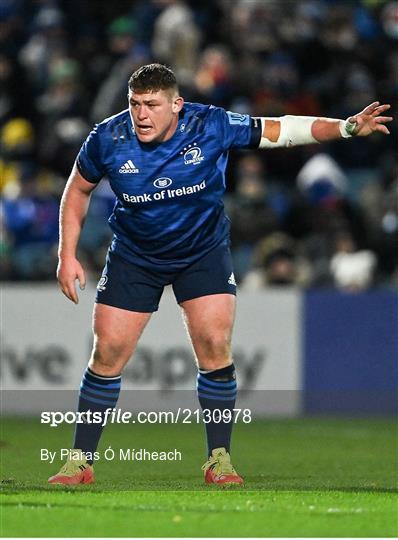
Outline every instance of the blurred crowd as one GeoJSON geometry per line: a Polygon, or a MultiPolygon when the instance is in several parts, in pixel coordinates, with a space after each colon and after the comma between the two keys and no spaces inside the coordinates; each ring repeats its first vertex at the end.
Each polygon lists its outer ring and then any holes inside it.
{"type": "MultiPolygon", "coordinates": [[[[73,162],[83,140],[95,123],[127,107],[127,79],[139,65],[155,61],[165,63],[175,70],[185,100],[209,103],[254,116],[306,115],[346,118],[376,100],[392,104],[392,114],[398,116],[398,1],[377,0],[200,0],[126,0],[115,2],[104,0],[0,0],[0,109],[1,273],[4,280],[54,280],[56,264],[59,201],[73,162]]],[[[257,152],[233,151],[228,171],[227,212],[231,219],[232,249],[237,278],[242,288],[255,289],[270,285],[335,286],[352,292],[379,286],[398,287],[398,121],[392,123],[390,137],[379,135],[325,144],[257,152]]],[[[115,201],[105,178],[94,192],[80,244],[80,258],[94,281],[100,273],[111,234],[106,222],[115,201]]]]}

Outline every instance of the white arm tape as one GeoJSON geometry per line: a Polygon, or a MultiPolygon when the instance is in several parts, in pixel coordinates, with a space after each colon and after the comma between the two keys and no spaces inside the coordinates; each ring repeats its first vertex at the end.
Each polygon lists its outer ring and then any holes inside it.
{"type": "Polygon", "coordinates": [[[311,129],[313,124],[317,117],[298,116],[286,115],[285,116],[272,118],[270,117],[264,117],[260,118],[262,126],[262,136],[260,141],[259,148],[289,147],[304,144],[309,144],[318,143],[318,141],[313,137],[311,129]],[[280,134],[278,139],[275,143],[263,136],[264,132],[265,124],[268,121],[275,121],[280,122],[280,134]]]}
{"type": "Polygon", "coordinates": [[[349,119],[345,120],[339,120],[339,127],[340,133],[343,138],[348,138],[354,136],[356,131],[357,126],[357,122],[355,120],[351,123],[349,119]]]}

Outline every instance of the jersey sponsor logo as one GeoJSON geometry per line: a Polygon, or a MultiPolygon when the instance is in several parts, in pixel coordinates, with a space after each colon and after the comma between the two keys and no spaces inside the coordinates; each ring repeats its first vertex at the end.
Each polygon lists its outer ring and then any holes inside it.
{"type": "Polygon", "coordinates": [[[228,284],[236,286],[236,282],[235,277],[233,272],[232,272],[228,280],[228,284]]]}
{"type": "Polygon", "coordinates": [[[139,173],[139,169],[135,166],[131,159],[130,159],[122,165],[119,169],[119,173],[124,174],[132,174],[139,173]]]}
{"type": "Polygon", "coordinates": [[[193,145],[189,145],[183,149],[184,150],[180,152],[180,155],[184,155],[184,161],[185,165],[189,165],[191,164],[196,165],[200,163],[204,160],[204,156],[202,156],[202,152],[200,147],[199,146],[198,147],[196,142],[194,142],[193,145]]]}
{"type": "Polygon", "coordinates": [[[248,126],[250,122],[250,117],[249,115],[236,113],[229,111],[227,111],[228,118],[230,126],[231,125],[237,125],[248,126]]]}
{"type": "Polygon", "coordinates": [[[105,290],[106,288],[106,284],[108,280],[108,277],[105,275],[103,275],[100,279],[97,286],[97,290],[101,292],[105,290]]]}
{"type": "Polygon", "coordinates": [[[170,178],[166,177],[162,177],[157,179],[153,182],[153,184],[155,187],[160,189],[169,187],[172,183],[172,181],[170,178]]]}
{"type": "Polygon", "coordinates": [[[138,195],[132,195],[125,193],[122,194],[123,200],[126,202],[135,204],[171,199],[182,196],[189,195],[196,193],[206,188],[206,183],[204,179],[202,182],[197,184],[186,187],[186,186],[176,189],[160,189],[162,190],[153,194],[145,193],[138,195]]]}

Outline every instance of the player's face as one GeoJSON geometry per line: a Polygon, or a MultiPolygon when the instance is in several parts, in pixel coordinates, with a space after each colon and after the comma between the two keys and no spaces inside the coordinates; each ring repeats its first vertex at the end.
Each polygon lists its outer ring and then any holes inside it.
{"type": "Polygon", "coordinates": [[[144,143],[155,142],[163,142],[171,138],[175,131],[178,123],[178,115],[184,103],[182,98],[167,91],[159,90],[160,91],[145,93],[134,93],[129,90],[129,104],[134,124],[136,134],[139,140],[144,143]]]}

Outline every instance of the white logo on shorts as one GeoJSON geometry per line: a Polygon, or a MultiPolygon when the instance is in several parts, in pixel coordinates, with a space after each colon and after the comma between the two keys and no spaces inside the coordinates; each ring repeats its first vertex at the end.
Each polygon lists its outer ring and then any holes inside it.
{"type": "Polygon", "coordinates": [[[228,284],[236,286],[236,282],[235,277],[233,272],[232,272],[228,280],[228,284]]]}
{"type": "Polygon", "coordinates": [[[105,290],[106,288],[106,286],[105,286],[108,280],[108,277],[105,275],[103,275],[100,279],[97,286],[97,290],[101,292],[105,290]]]}

